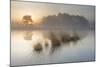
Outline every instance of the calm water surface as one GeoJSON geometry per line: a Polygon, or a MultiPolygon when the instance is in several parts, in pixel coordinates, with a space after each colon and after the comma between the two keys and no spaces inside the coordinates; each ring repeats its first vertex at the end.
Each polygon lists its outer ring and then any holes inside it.
{"type": "MultiPolygon", "coordinates": [[[[74,42],[70,42],[66,43],[58,42],[59,45],[54,46],[51,42],[50,37],[50,32],[46,31],[38,31],[32,30],[34,31],[12,31],[11,34],[11,64],[12,66],[17,65],[27,65],[38,64],[55,63],[71,62],[86,61],[91,61],[95,60],[95,47],[94,32],[90,31],[89,32],[84,38],[80,38],[80,40],[74,42]]],[[[60,35],[62,34],[58,34],[61,32],[53,32],[55,33],[54,36],[56,36],[58,40],[60,39],[60,35]]]]}

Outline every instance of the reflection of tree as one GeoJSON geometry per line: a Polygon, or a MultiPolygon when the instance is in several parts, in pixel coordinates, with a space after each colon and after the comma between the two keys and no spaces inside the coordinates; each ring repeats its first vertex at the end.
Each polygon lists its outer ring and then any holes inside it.
{"type": "Polygon", "coordinates": [[[24,39],[27,40],[32,40],[32,35],[33,35],[31,31],[28,31],[24,33],[24,39]]]}

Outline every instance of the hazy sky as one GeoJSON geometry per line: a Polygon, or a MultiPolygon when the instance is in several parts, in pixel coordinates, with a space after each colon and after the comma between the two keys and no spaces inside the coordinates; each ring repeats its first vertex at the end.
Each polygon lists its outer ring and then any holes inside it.
{"type": "Polygon", "coordinates": [[[67,13],[73,15],[80,15],[85,17],[90,21],[94,21],[95,17],[94,19],[95,15],[95,7],[93,6],[85,6],[87,5],[83,6],[75,5],[71,5],[57,4],[43,3],[29,2],[24,2],[12,1],[11,4],[11,19],[14,21],[18,20],[17,21],[21,20],[24,15],[31,15],[33,20],[36,21],[44,16],[53,15],[57,15],[59,13],[67,13]]]}

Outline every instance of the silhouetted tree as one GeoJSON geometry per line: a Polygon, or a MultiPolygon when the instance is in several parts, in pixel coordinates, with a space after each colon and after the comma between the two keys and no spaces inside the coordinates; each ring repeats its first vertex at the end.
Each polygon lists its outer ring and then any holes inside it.
{"type": "Polygon", "coordinates": [[[33,22],[33,21],[30,15],[27,15],[23,16],[22,20],[23,18],[23,23],[26,24],[32,24],[33,22]]]}

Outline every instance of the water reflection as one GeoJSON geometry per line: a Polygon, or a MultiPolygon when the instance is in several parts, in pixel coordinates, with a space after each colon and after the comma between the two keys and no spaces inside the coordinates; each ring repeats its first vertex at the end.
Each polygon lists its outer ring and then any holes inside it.
{"type": "Polygon", "coordinates": [[[37,45],[33,46],[33,47],[35,51],[40,53],[43,49],[41,44],[39,42],[37,45]]]}
{"type": "MultiPolygon", "coordinates": [[[[50,31],[46,30],[34,30],[30,31],[15,31],[11,32],[11,50],[12,48],[11,55],[11,62],[12,60],[11,64],[14,65],[22,65],[39,64],[56,63],[64,62],[68,62],[85,61],[90,61],[95,59],[95,49],[94,46],[95,48],[94,40],[95,42],[94,37],[94,32],[89,32],[89,34],[85,37],[83,39],[83,35],[86,35],[82,32],[83,33],[75,32],[58,31],[56,30],[57,31],[49,30],[50,31]],[[45,61],[42,61],[43,60],[45,61]]],[[[85,31],[86,34],[89,31],[85,31]]]]}
{"type": "Polygon", "coordinates": [[[65,33],[63,32],[58,35],[57,36],[57,32],[48,31],[50,32],[46,31],[42,31],[38,32],[33,31],[35,32],[29,31],[28,31],[24,33],[24,40],[32,40],[33,44],[33,48],[32,46],[33,50],[33,53],[35,51],[37,53],[47,52],[49,49],[49,54],[53,54],[54,52],[60,48],[65,45],[70,46],[70,44],[71,42],[76,43],[77,43],[78,40],[80,40],[80,38],[78,34],[77,33],[73,33],[71,34],[65,33]],[[34,37],[33,35],[34,33],[34,37]]]}
{"type": "Polygon", "coordinates": [[[50,34],[51,45],[52,43],[51,53],[52,53],[61,46],[61,42],[60,41],[52,31],[50,34]]]}
{"type": "Polygon", "coordinates": [[[32,35],[33,35],[32,31],[25,31],[24,34],[24,40],[32,40],[32,35]]]}

